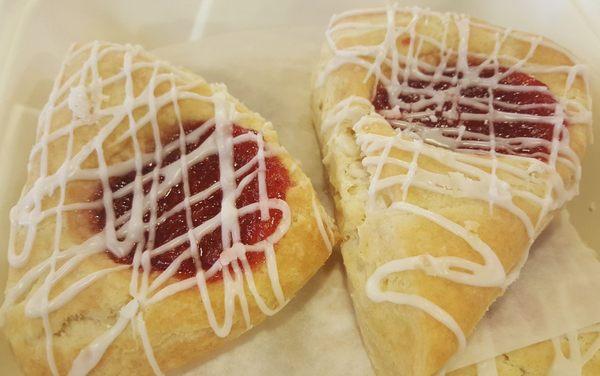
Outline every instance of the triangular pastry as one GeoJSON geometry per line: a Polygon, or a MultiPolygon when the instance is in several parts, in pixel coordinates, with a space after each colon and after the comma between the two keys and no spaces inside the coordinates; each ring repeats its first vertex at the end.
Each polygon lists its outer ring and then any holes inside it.
{"type": "Polygon", "coordinates": [[[138,46],[93,42],[70,49],[39,119],[36,142],[30,154],[28,179],[19,202],[11,211],[10,272],[2,314],[5,332],[25,374],[159,374],[191,363],[256,325],[282,308],[330,256],[334,230],[306,175],[278,142],[273,126],[230,95],[223,84],[209,84],[200,77],[155,58],[138,46]]]}
{"type": "Polygon", "coordinates": [[[565,51],[542,37],[493,26],[463,15],[411,8],[401,9],[393,5],[383,9],[349,11],[331,18],[313,90],[313,111],[324,158],[335,197],[337,218],[343,241],[342,250],[357,319],[366,348],[377,375],[430,375],[441,371],[451,356],[459,351],[493,301],[516,279],[533,241],[558,210],[577,193],[581,159],[587,143],[591,104],[584,68],[565,51]]]}

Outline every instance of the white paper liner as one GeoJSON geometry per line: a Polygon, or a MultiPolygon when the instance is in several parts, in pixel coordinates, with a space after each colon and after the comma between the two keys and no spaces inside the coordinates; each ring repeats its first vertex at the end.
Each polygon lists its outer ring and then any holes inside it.
{"type": "MultiPolygon", "coordinates": [[[[202,41],[166,47],[156,51],[159,56],[203,75],[207,80],[225,82],[233,94],[274,123],[279,133],[281,142],[302,164],[322,197],[326,197],[324,175],[317,143],[312,130],[309,102],[311,77],[322,40],[321,30],[308,28],[244,32],[210,37],[202,41]]],[[[465,351],[454,358],[448,366],[448,371],[485,360],[501,354],[589,326],[600,321],[600,264],[593,251],[583,244],[565,212],[549,225],[533,246],[529,260],[523,269],[520,279],[494,304],[471,338],[465,351]]],[[[186,370],[189,375],[227,373],[251,375],[294,374],[364,375],[372,373],[368,359],[363,348],[346,287],[340,258],[337,254],[288,306],[261,326],[235,341],[203,364],[186,370]]]]}

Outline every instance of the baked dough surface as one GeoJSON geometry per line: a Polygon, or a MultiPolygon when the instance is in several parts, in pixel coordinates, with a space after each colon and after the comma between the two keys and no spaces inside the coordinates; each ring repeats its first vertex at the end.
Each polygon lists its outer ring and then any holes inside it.
{"type": "Polygon", "coordinates": [[[465,166],[454,162],[460,159],[486,178],[492,174],[491,159],[501,167],[494,174],[513,190],[544,197],[548,181],[558,178],[568,188],[576,187],[579,168],[569,168],[561,161],[536,179],[518,177],[509,171],[525,171],[538,162],[529,157],[460,152],[427,144],[410,149],[419,140],[397,131],[376,110],[371,101],[381,80],[392,81],[391,72],[416,72],[418,64],[428,65],[432,71],[444,61],[460,61],[461,57],[495,58],[498,65],[524,71],[544,84],[566,109],[569,140],[564,146],[571,151],[577,164],[588,143],[590,99],[585,78],[570,55],[546,39],[522,32],[511,31],[457,14],[443,14],[416,8],[402,9],[391,6],[386,10],[351,11],[332,18],[316,76],[313,94],[314,123],[318,134],[336,205],[336,215],[342,236],[342,251],[357,319],[365,346],[377,375],[432,375],[439,371],[459,348],[461,334],[468,336],[496,298],[503,294],[502,284],[461,283],[441,276],[435,258],[453,257],[479,264],[487,263],[470,241],[475,237],[487,245],[499,260],[507,276],[503,282],[510,283],[511,273],[519,270],[532,242],[567,199],[553,191],[547,196],[554,204],[550,210],[542,210],[530,200],[514,196],[510,200],[519,210],[491,204],[487,198],[464,192],[478,182],[474,177],[458,189],[435,189],[423,178],[420,185],[409,183],[419,173],[445,177],[450,184],[458,171],[461,182],[465,180],[465,166]],[[388,273],[373,287],[372,278],[383,268],[409,258],[420,266],[388,273]],[[442,225],[449,222],[461,228],[452,231],[442,225]],[[390,61],[398,61],[398,71],[390,61]],[[525,224],[533,222],[532,231],[525,224]],[[404,299],[402,305],[394,301],[404,299]]]}
{"type": "MultiPolygon", "coordinates": [[[[152,153],[155,147],[155,125],[161,140],[178,131],[179,124],[201,123],[214,118],[216,105],[209,99],[217,97],[225,105],[235,109],[235,125],[259,132],[270,150],[274,150],[290,176],[291,184],[286,193],[286,201],[290,214],[289,229],[274,247],[279,281],[285,300],[282,305],[277,299],[266,262],[254,265],[251,272],[258,293],[270,309],[279,309],[300,289],[328,258],[334,238],[334,227],[317,199],[310,181],[285,149],[279,145],[272,125],[227,93],[225,85],[208,83],[195,74],[160,61],[137,46],[124,46],[100,41],[72,47],[54,86],[64,89],[45,109],[42,117],[52,113],[48,132],[38,129],[37,145],[47,146],[47,175],[54,174],[67,159],[92,143],[94,138],[108,127],[113,119],[100,115],[103,111],[133,100],[138,101],[130,115],[134,124],[144,124],[133,137],[122,137],[131,125],[126,116],[115,128],[102,145],[103,159],[109,167],[136,158],[135,146],[143,153],[152,153]],[[70,104],[68,96],[83,86],[89,101],[100,106],[84,109],[80,115],[81,106],[70,104]],[[70,127],[72,134],[68,132],[45,143],[43,138],[50,134],[55,135],[70,127]],[[82,122],[85,126],[73,127],[73,120],[82,122]],[[174,92],[177,100],[167,100],[174,92]],[[102,87],[94,86],[94,82],[103,82],[102,87]],[[154,115],[155,123],[147,120],[154,115]]],[[[137,325],[143,320],[155,360],[162,371],[174,370],[201,358],[264,320],[266,316],[251,293],[247,277],[240,271],[237,286],[247,305],[248,321],[243,318],[244,304],[238,295],[229,303],[223,296],[233,285],[225,286],[223,278],[206,283],[210,302],[201,296],[196,285],[150,304],[142,305],[101,357],[91,374],[152,374],[153,370],[147,356],[148,352],[137,325]],[[233,308],[231,330],[223,337],[217,335],[209,320],[205,304],[211,305],[219,326],[225,326],[224,317],[233,308]]],[[[46,348],[49,334],[57,372],[66,375],[81,350],[107,332],[126,313],[124,308],[131,300],[132,267],[126,267],[99,278],[49,314],[46,330],[42,319],[28,317],[25,313],[26,305],[45,280],[47,272],[42,273],[26,291],[7,307],[4,329],[24,373],[32,375],[51,374],[46,348]]],[[[56,232],[60,233],[59,252],[77,247],[94,235],[87,223],[90,217],[81,211],[66,211],[59,223],[54,215],[49,215],[37,225],[29,257],[22,266],[10,268],[7,289],[10,294],[28,271],[52,257],[56,232]]],[[[87,257],[55,284],[49,294],[49,299],[54,299],[86,275],[118,265],[103,251],[87,257]]],[[[64,203],[84,202],[99,182],[73,179],[66,182],[64,203]]],[[[23,191],[23,197],[31,190],[39,176],[42,154],[38,152],[30,162],[28,179],[23,191]]],[[[24,224],[14,226],[13,243],[16,250],[24,249],[28,230],[24,224]]],[[[55,207],[61,198],[57,188],[42,199],[41,206],[45,210],[55,207]]],[[[97,169],[99,162],[98,153],[92,153],[80,166],[97,169]]],[[[169,277],[162,286],[180,282],[179,278],[169,277]]],[[[160,273],[150,272],[148,285],[155,281],[160,273]]],[[[64,266],[63,260],[58,260],[55,268],[64,266]]]]}

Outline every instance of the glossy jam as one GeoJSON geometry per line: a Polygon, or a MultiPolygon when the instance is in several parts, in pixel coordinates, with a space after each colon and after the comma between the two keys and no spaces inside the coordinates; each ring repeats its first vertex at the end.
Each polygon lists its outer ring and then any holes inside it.
{"type": "MultiPolygon", "coordinates": [[[[262,221],[258,211],[239,217],[241,240],[244,244],[251,245],[265,239],[274,232],[281,220],[283,214],[278,210],[270,209],[270,219],[262,221]]],[[[152,242],[148,230],[145,234],[144,251],[155,249],[188,231],[185,209],[173,214],[160,223],[156,225],[152,242]]],[[[188,168],[189,186],[191,196],[202,191],[219,181],[220,173],[218,156],[214,154],[188,168]]],[[[286,192],[291,183],[286,168],[276,156],[265,157],[267,197],[285,200],[286,192]]],[[[202,270],[207,270],[217,261],[223,250],[221,236],[221,226],[203,237],[197,242],[202,270]]],[[[215,193],[191,206],[192,226],[197,227],[221,212],[222,191],[218,189],[215,193]]],[[[184,200],[184,187],[181,182],[171,188],[166,195],[157,201],[157,218],[184,200]]],[[[238,170],[257,155],[258,145],[253,140],[234,145],[234,169],[238,170]]],[[[164,270],[183,252],[191,245],[187,242],[151,259],[151,265],[154,270],[164,270]]],[[[242,191],[236,202],[237,209],[259,201],[258,180],[256,176],[242,191]]],[[[117,219],[131,210],[133,193],[114,200],[113,208],[117,219]]],[[[135,170],[127,174],[110,179],[111,190],[115,192],[135,180],[135,170]]],[[[194,276],[197,269],[191,257],[183,262],[178,271],[178,275],[183,278],[194,276]]],[[[98,232],[105,227],[105,211],[101,210],[93,213],[93,222],[98,232]]],[[[213,132],[214,128],[201,136],[196,142],[186,145],[186,153],[189,153],[201,145],[213,132]]],[[[264,255],[260,252],[248,252],[246,256],[251,266],[264,261],[264,255]]],[[[107,249],[107,254],[117,263],[132,264],[134,254],[133,249],[127,257],[117,258],[107,249]]],[[[177,148],[164,159],[162,167],[180,160],[180,152],[177,148]]],[[[235,125],[233,129],[234,136],[253,131],[235,125]]],[[[148,164],[143,170],[144,175],[150,173],[156,168],[156,164],[148,164]]],[[[237,183],[244,177],[257,169],[256,165],[238,178],[237,183]]],[[[144,185],[144,191],[147,195],[151,187],[151,181],[144,185]]],[[[149,222],[150,212],[145,212],[144,221],[149,222]]],[[[100,186],[95,197],[102,197],[102,190],[100,186]]],[[[178,139],[177,133],[168,142],[178,139]]],[[[196,126],[186,127],[192,131],[196,126]]]]}
{"type": "MultiPolygon", "coordinates": [[[[515,114],[550,116],[554,116],[557,100],[547,91],[540,91],[539,88],[547,88],[545,84],[527,74],[516,71],[499,80],[500,84],[515,87],[531,87],[531,90],[511,88],[504,86],[490,90],[494,100],[493,106],[494,110],[515,114]]],[[[456,103],[456,118],[448,118],[445,112],[451,109],[455,104],[453,100],[447,99],[439,109],[434,104],[424,108],[419,108],[418,111],[433,110],[436,116],[419,118],[418,123],[426,127],[445,128],[456,128],[462,125],[468,131],[483,135],[490,135],[490,123],[479,120],[466,120],[461,118],[465,114],[482,114],[487,113],[487,109],[476,108],[468,104],[456,103]]],[[[493,121],[493,132],[495,136],[508,139],[523,137],[537,138],[551,141],[553,137],[554,125],[549,122],[530,122],[516,116],[512,121],[493,121]]],[[[462,73],[446,72],[444,76],[457,79],[455,84],[445,80],[437,82],[418,80],[408,80],[407,85],[411,88],[420,89],[427,88],[430,84],[435,92],[441,92],[455,87],[461,82],[462,73]]],[[[527,155],[536,154],[549,154],[544,146],[525,146],[509,148],[496,148],[497,152],[509,154],[527,155]]],[[[490,91],[487,87],[480,86],[476,85],[461,85],[460,96],[469,98],[489,99],[490,91]]],[[[372,102],[378,111],[387,110],[391,108],[388,92],[383,85],[378,84],[372,102]]],[[[409,93],[401,91],[398,96],[399,101],[409,104],[425,99],[430,99],[432,95],[409,93]]],[[[495,71],[491,69],[483,69],[478,77],[489,78],[493,76],[495,71]]],[[[399,119],[406,120],[405,116],[413,112],[409,110],[401,112],[399,119]]],[[[463,140],[469,140],[480,139],[476,137],[463,137],[463,140]]],[[[475,149],[465,145],[464,149],[475,149]]],[[[506,69],[501,68],[500,72],[505,73],[506,69]]]]}

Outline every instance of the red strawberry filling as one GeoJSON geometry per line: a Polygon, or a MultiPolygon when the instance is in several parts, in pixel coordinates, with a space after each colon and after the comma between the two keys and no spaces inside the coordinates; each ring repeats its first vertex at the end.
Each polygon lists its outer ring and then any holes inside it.
{"type": "MultiPolygon", "coordinates": [[[[186,195],[185,182],[179,181],[157,200],[153,217],[151,210],[146,210],[143,216],[144,223],[155,222],[154,229],[147,228],[144,233],[143,252],[151,251],[185,235],[190,228],[185,208],[174,211],[175,207],[183,202],[186,195]]],[[[188,258],[181,263],[176,274],[183,278],[194,276],[198,267],[208,271],[219,258],[224,249],[220,224],[217,228],[196,240],[200,265],[196,265],[192,258],[188,258]]],[[[251,245],[264,240],[274,233],[282,219],[282,211],[271,208],[269,218],[261,218],[260,209],[238,217],[240,237],[243,244],[251,245]]],[[[206,191],[219,181],[221,172],[218,154],[213,154],[188,167],[187,171],[188,177],[187,181],[190,197],[206,191]]],[[[264,158],[266,190],[268,198],[285,200],[287,190],[291,185],[290,177],[285,167],[277,156],[268,156],[264,158]]],[[[221,213],[222,191],[219,187],[209,195],[190,205],[192,228],[197,228],[221,213]]],[[[126,187],[135,180],[136,172],[132,171],[124,175],[110,178],[110,187],[113,193],[113,209],[117,224],[121,217],[129,215],[132,208],[133,192],[119,196],[118,191],[126,187]]],[[[250,163],[251,167],[236,177],[236,188],[244,178],[259,168],[258,163],[252,161],[259,152],[259,144],[253,139],[235,144],[233,148],[233,167],[235,172],[250,163]]],[[[165,270],[179,256],[191,246],[188,240],[151,258],[152,270],[165,270]]],[[[259,182],[258,174],[238,193],[235,205],[239,209],[259,201],[259,182]]],[[[158,167],[155,162],[145,165],[142,172],[145,177],[149,177],[157,167],[161,169],[179,161],[181,157],[180,149],[176,148],[167,155],[158,167]]],[[[188,155],[198,148],[214,131],[214,127],[200,136],[193,142],[185,144],[185,154],[188,155]]],[[[106,211],[102,209],[93,212],[92,222],[98,231],[104,229],[106,222],[106,211]]],[[[116,262],[124,264],[132,264],[137,243],[126,257],[118,257],[107,249],[107,254],[116,262]]],[[[247,252],[246,256],[250,265],[255,265],[264,261],[264,252],[247,252]]],[[[252,132],[257,133],[234,124],[233,131],[234,137],[252,132]]],[[[147,197],[151,190],[153,180],[144,181],[144,195],[147,197]]],[[[163,182],[166,177],[159,172],[158,183],[163,182]]],[[[103,193],[101,185],[95,198],[101,198],[103,193]]],[[[188,134],[201,124],[195,124],[185,133],[188,134]]],[[[169,142],[176,141],[180,135],[176,134],[169,142]]]]}
{"type": "Polygon", "coordinates": [[[545,160],[549,151],[548,144],[538,140],[553,141],[555,124],[558,124],[557,135],[562,138],[561,128],[568,124],[557,110],[557,101],[546,85],[528,74],[518,71],[510,72],[505,68],[501,68],[497,71],[491,68],[485,68],[474,74],[475,78],[466,79],[462,73],[455,70],[448,70],[436,78],[433,72],[422,74],[422,79],[409,79],[403,82],[401,77],[396,101],[391,101],[389,91],[380,82],[377,86],[372,101],[375,108],[387,118],[393,126],[431,128],[442,128],[442,135],[450,140],[455,140],[454,148],[487,151],[491,149],[491,139],[494,138],[494,149],[499,153],[530,156],[545,160]],[[494,77],[501,78],[494,83],[494,77]],[[391,111],[396,105],[398,111],[391,111]]]}

